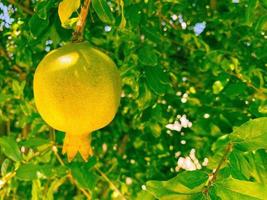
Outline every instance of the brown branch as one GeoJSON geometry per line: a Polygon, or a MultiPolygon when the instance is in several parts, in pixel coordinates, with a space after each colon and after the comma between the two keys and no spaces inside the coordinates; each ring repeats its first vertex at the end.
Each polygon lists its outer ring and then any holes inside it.
{"type": "Polygon", "coordinates": [[[121,156],[125,151],[125,149],[129,139],[129,135],[127,134],[125,135],[124,135],[120,143],[121,144],[118,150],[118,152],[121,156]]]}
{"type": "Polygon", "coordinates": [[[8,0],[9,3],[15,6],[16,6],[26,13],[30,15],[33,15],[34,13],[32,10],[25,6],[19,3],[14,0],[8,0]]]}
{"type": "Polygon", "coordinates": [[[210,176],[211,177],[208,182],[207,185],[203,191],[203,193],[207,195],[209,190],[209,189],[216,180],[218,173],[222,166],[225,162],[227,159],[228,154],[232,151],[233,144],[231,143],[229,143],[226,148],[221,160],[220,161],[217,167],[214,171],[210,176]]]}
{"type": "Polygon", "coordinates": [[[76,28],[73,34],[72,41],[75,42],[79,42],[83,40],[83,33],[86,22],[86,20],[88,13],[90,5],[91,0],[85,0],[84,3],[84,5],[82,6],[78,21],[77,20],[76,28]]]}
{"type": "Polygon", "coordinates": [[[217,6],[217,0],[210,0],[210,6],[212,10],[216,10],[217,6]]]}
{"type": "Polygon", "coordinates": [[[176,25],[175,24],[170,22],[170,19],[169,19],[165,16],[161,14],[159,14],[160,18],[167,23],[175,30],[181,29],[180,28],[180,27],[176,25]]]}

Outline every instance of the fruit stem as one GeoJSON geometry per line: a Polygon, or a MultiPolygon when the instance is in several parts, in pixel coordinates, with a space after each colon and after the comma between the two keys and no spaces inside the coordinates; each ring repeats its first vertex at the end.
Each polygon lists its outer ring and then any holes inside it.
{"type": "Polygon", "coordinates": [[[90,5],[91,0],[84,0],[84,3],[81,9],[81,13],[80,11],[78,22],[77,20],[75,31],[73,33],[72,38],[72,42],[79,42],[83,41],[83,33],[86,22],[86,20],[88,13],[90,5]]]}

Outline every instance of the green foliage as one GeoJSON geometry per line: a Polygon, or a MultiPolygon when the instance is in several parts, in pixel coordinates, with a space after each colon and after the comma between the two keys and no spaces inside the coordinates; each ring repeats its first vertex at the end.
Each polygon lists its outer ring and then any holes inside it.
{"type": "Polygon", "coordinates": [[[60,20],[63,25],[67,22],[75,10],[76,11],[80,6],[80,0],[74,0],[76,1],[70,0],[65,0],[61,2],[60,1],[58,8],[58,13],[60,20]]]}
{"type": "Polygon", "coordinates": [[[7,137],[1,137],[0,140],[0,144],[2,152],[9,158],[13,160],[14,161],[18,162],[22,160],[22,157],[18,146],[15,140],[11,138],[7,137]]]}
{"type": "Polygon", "coordinates": [[[64,133],[52,129],[43,121],[35,108],[32,87],[33,74],[40,60],[51,50],[59,47],[71,41],[72,34],[84,1],[72,0],[14,1],[3,0],[0,4],[0,163],[1,170],[0,183],[0,199],[7,199],[139,199],[153,200],[158,199],[170,200],[177,199],[266,199],[267,169],[266,141],[267,137],[267,40],[267,0],[222,1],[214,0],[193,1],[155,0],[136,1],[124,0],[92,0],[84,32],[84,38],[113,58],[121,73],[123,88],[121,103],[118,113],[110,125],[92,134],[92,146],[95,154],[85,164],[78,155],[72,163],[68,163],[66,156],[61,154],[64,133]]]}
{"type": "Polygon", "coordinates": [[[230,178],[219,181],[218,182],[214,187],[217,192],[219,197],[221,197],[221,199],[243,199],[248,200],[265,199],[265,198],[267,194],[266,186],[261,184],[245,181],[241,181],[236,179],[230,178]]]}
{"type": "Polygon", "coordinates": [[[247,123],[246,123],[237,129],[235,129],[233,134],[230,136],[232,141],[234,142],[236,146],[244,151],[254,151],[260,149],[267,149],[267,145],[265,141],[267,140],[267,129],[266,131],[267,118],[257,118],[259,119],[252,120],[247,123]]]}
{"type": "MultiPolygon", "coordinates": [[[[239,151],[241,142],[243,146],[242,151],[253,151],[260,149],[267,148],[257,143],[253,146],[257,148],[251,148],[251,143],[255,142],[255,137],[264,142],[265,138],[259,137],[267,133],[263,132],[266,131],[267,118],[259,118],[257,119],[251,120],[238,128],[230,135],[230,139],[223,143],[224,148],[227,144],[227,148],[223,150],[223,154],[218,162],[218,165],[213,173],[208,177],[206,169],[191,172],[187,171],[179,173],[177,176],[167,181],[147,181],[147,190],[159,199],[170,199],[174,198],[181,199],[193,199],[197,198],[210,199],[214,199],[218,198],[225,199],[264,199],[267,194],[266,192],[267,187],[265,183],[267,179],[265,177],[260,179],[257,181],[251,181],[251,177],[257,180],[256,176],[262,176],[264,173],[258,171],[255,176],[253,167],[258,165],[253,163],[249,158],[250,155],[245,155],[239,151]],[[238,140],[237,142],[236,138],[242,138],[242,141],[238,140]],[[242,143],[244,140],[248,143],[242,143]]],[[[216,142],[222,144],[221,139],[216,142]]]]}
{"type": "Polygon", "coordinates": [[[92,0],[92,5],[99,18],[104,22],[110,24],[111,24],[115,21],[114,20],[111,10],[110,12],[110,9],[106,1],[102,0],[92,0]]]}

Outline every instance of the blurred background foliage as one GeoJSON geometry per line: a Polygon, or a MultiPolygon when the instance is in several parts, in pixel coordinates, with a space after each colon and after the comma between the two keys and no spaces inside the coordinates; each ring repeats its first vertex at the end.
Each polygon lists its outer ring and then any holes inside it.
{"type": "MultiPolygon", "coordinates": [[[[116,0],[93,0],[87,20],[84,36],[86,40],[112,57],[120,70],[123,84],[121,104],[115,119],[109,126],[94,133],[92,139],[94,156],[85,164],[79,156],[70,164],[61,152],[64,133],[52,130],[41,118],[34,105],[32,85],[34,71],[42,58],[51,50],[59,47],[70,41],[79,10],[71,15],[70,19],[61,24],[58,14],[59,0],[0,0],[0,143],[1,147],[0,158],[1,171],[0,188],[0,199],[147,199],[164,198],[164,191],[158,194],[146,192],[148,186],[160,188],[159,184],[145,184],[150,180],[167,180],[174,177],[181,182],[181,177],[187,177],[191,184],[189,188],[200,185],[193,180],[204,180],[208,178],[200,172],[209,172],[219,164],[218,153],[223,155],[223,150],[220,146],[234,129],[250,119],[267,116],[267,0],[261,0],[116,0]],[[103,8],[98,4],[104,4],[103,8]],[[220,137],[219,141],[212,145],[220,137]]],[[[250,148],[255,151],[245,154],[237,149],[231,152],[229,162],[221,176],[237,178],[231,185],[248,186],[240,180],[247,180],[256,187],[255,182],[267,183],[266,151],[250,148]]],[[[227,195],[209,190],[210,199],[231,199],[227,195]]],[[[176,195],[165,199],[179,199],[176,195]]],[[[236,194],[234,200],[243,197],[236,194]]],[[[191,198],[200,199],[205,197],[196,196],[191,198]]],[[[262,199],[257,194],[254,198],[262,199]]],[[[257,185],[257,191],[262,191],[257,185]]]]}

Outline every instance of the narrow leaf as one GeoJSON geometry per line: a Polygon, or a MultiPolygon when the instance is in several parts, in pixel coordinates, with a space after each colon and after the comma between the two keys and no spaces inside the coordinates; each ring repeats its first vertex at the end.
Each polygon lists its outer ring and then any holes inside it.
{"type": "Polygon", "coordinates": [[[37,200],[41,199],[42,190],[41,187],[41,181],[38,179],[34,180],[32,182],[31,200],[37,200]]]}
{"type": "Polygon", "coordinates": [[[5,159],[2,163],[1,168],[1,176],[4,177],[8,172],[8,168],[10,167],[11,161],[9,159],[5,159]]]}
{"type": "Polygon", "coordinates": [[[125,28],[126,24],[126,19],[124,15],[124,1],[122,0],[118,0],[118,3],[121,9],[121,21],[119,26],[121,29],[125,28]]]}
{"type": "Polygon", "coordinates": [[[47,28],[49,25],[49,21],[47,18],[46,20],[42,19],[36,14],[34,14],[30,20],[29,23],[30,31],[33,37],[37,37],[41,35],[47,30],[48,30],[47,28]]]}
{"type": "Polygon", "coordinates": [[[267,9],[267,0],[260,0],[261,3],[263,7],[267,9]]]}
{"type": "Polygon", "coordinates": [[[223,199],[231,199],[236,200],[234,199],[251,200],[257,200],[262,199],[260,200],[266,199],[267,193],[267,186],[262,184],[257,183],[248,181],[242,181],[237,179],[229,178],[221,181],[218,181],[215,186],[217,195],[223,199]]]}
{"type": "Polygon", "coordinates": [[[60,2],[58,9],[58,13],[61,23],[62,24],[63,24],[67,21],[68,21],[74,11],[75,12],[80,6],[80,0],[62,0],[64,1],[60,2]]]}
{"type": "Polygon", "coordinates": [[[195,170],[197,171],[185,171],[181,173],[180,173],[173,179],[178,181],[187,187],[191,189],[192,189],[200,185],[206,181],[208,180],[208,174],[201,171],[195,170]]]}
{"type": "Polygon", "coordinates": [[[34,148],[45,144],[49,144],[51,141],[46,139],[40,138],[28,138],[28,139],[24,141],[21,143],[22,145],[27,147],[34,148]]]}
{"type": "Polygon", "coordinates": [[[196,198],[196,196],[200,198],[198,198],[199,200],[202,195],[201,194],[203,184],[207,181],[208,177],[209,176],[205,173],[200,171],[187,171],[179,174],[175,177],[167,181],[148,181],[147,184],[147,190],[151,192],[156,198],[163,199],[192,199],[196,198]]]}
{"type": "Polygon", "coordinates": [[[78,185],[82,188],[85,188],[91,190],[93,189],[97,181],[98,177],[93,170],[85,166],[82,166],[77,163],[71,165],[71,172],[73,176],[73,178],[77,181],[78,185]]]}
{"type": "Polygon", "coordinates": [[[258,20],[255,26],[255,30],[258,32],[265,31],[267,31],[267,15],[263,15],[265,16],[261,16],[258,20]]]}
{"type": "Polygon", "coordinates": [[[47,200],[54,200],[54,192],[56,192],[61,185],[64,184],[65,180],[66,182],[66,177],[62,177],[64,178],[57,179],[55,180],[51,183],[47,193],[47,200]]]}
{"type": "Polygon", "coordinates": [[[168,74],[165,72],[159,67],[145,67],[145,75],[147,84],[151,91],[153,91],[155,94],[160,95],[164,94],[170,88],[168,74]]]}
{"type": "Polygon", "coordinates": [[[35,180],[33,179],[37,179],[37,172],[39,168],[37,165],[31,164],[28,164],[20,166],[16,173],[16,177],[21,180],[30,181],[35,180]]]}
{"type": "Polygon", "coordinates": [[[158,63],[158,57],[155,51],[152,47],[148,45],[144,45],[143,47],[139,49],[138,54],[139,59],[142,64],[145,65],[152,66],[156,66],[158,63]]]}
{"type": "Polygon", "coordinates": [[[16,142],[13,138],[7,137],[3,137],[1,138],[0,139],[0,145],[3,152],[7,157],[14,161],[18,162],[22,160],[22,157],[18,146],[16,142]]]}
{"type": "Polygon", "coordinates": [[[101,21],[105,22],[103,23],[113,24],[114,22],[114,18],[110,9],[106,1],[104,0],[92,0],[92,4],[94,9],[101,21]]]}
{"type": "Polygon", "coordinates": [[[234,130],[234,131],[230,136],[230,140],[233,141],[236,147],[243,151],[252,151],[260,149],[267,149],[267,142],[266,144],[267,138],[267,125],[266,127],[267,121],[267,117],[261,117],[263,118],[259,118],[251,120],[242,125],[238,128],[234,130]]]}

